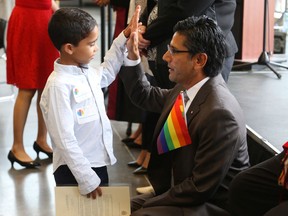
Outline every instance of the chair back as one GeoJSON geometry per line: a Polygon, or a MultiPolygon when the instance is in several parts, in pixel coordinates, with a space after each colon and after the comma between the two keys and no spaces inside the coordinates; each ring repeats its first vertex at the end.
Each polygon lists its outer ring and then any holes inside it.
{"type": "Polygon", "coordinates": [[[273,146],[270,142],[261,136],[247,125],[246,124],[247,134],[247,138],[248,152],[250,160],[250,165],[253,166],[276,155],[280,153],[280,151],[273,146]]]}

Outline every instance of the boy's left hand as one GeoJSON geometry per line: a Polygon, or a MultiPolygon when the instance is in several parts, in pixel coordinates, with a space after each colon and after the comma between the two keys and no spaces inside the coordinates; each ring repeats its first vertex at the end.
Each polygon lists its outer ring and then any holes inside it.
{"type": "Polygon", "coordinates": [[[140,15],[141,7],[142,6],[138,5],[137,6],[134,13],[132,18],[130,22],[127,27],[123,30],[124,36],[127,38],[129,38],[131,33],[134,31],[136,31],[136,27],[137,29],[137,33],[138,31],[138,25],[141,25],[141,23],[138,23],[140,15]]]}
{"type": "Polygon", "coordinates": [[[105,6],[109,4],[110,4],[110,0],[94,0],[94,1],[97,5],[103,7],[101,6],[105,6]]]}
{"type": "Polygon", "coordinates": [[[99,187],[96,188],[96,189],[91,192],[87,194],[87,198],[91,198],[90,197],[93,199],[96,199],[98,195],[99,196],[102,196],[102,189],[99,187]]]}

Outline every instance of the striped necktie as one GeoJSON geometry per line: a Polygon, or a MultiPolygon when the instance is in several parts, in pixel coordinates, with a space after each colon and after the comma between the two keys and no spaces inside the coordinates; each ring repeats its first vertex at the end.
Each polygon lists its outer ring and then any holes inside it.
{"type": "Polygon", "coordinates": [[[185,89],[183,92],[184,102],[185,106],[189,100],[189,95],[188,97],[187,92],[185,89]]]}
{"type": "Polygon", "coordinates": [[[183,92],[181,92],[176,99],[176,100],[163,127],[157,139],[157,145],[158,153],[160,154],[188,145],[192,143],[189,132],[187,126],[186,120],[185,116],[186,117],[183,104],[183,97],[182,99],[183,92]]]}

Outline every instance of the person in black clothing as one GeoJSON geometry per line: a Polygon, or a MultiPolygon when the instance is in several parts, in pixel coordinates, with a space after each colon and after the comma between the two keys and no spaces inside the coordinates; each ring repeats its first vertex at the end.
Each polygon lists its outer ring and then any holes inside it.
{"type": "Polygon", "coordinates": [[[284,151],[277,155],[238,174],[231,183],[229,193],[229,206],[232,216],[238,216],[286,216],[288,211],[288,177],[287,173],[288,169],[288,142],[284,144],[284,151]]]}

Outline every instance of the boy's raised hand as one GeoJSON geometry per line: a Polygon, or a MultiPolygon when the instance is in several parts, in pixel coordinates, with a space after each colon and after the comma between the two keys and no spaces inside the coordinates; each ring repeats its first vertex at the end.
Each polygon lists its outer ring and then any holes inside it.
{"type": "Polygon", "coordinates": [[[137,5],[134,12],[132,19],[131,19],[129,24],[128,25],[123,31],[124,34],[126,38],[129,38],[131,33],[131,32],[137,30],[138,32],[138,27],[139,23],[138,23],[140,15],[141,7],[140,5],[137,5]]]}
{"type": "Polygon", "coordinates": [[[132,60],[136,60],[140,58],[138,46],[138,28],[139,22],[138,24],[141,9],[140,5],[138,5],[135,10],[134,14],[127,28],[124,30],[124,35],[128,38],[126,46],[127,46],[128,54],[128,58],[132,60]],[[127,29],[126,33],[125,31],[127,29]],[[128,35],[129,33],[129,37],[128,35]]]}

